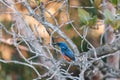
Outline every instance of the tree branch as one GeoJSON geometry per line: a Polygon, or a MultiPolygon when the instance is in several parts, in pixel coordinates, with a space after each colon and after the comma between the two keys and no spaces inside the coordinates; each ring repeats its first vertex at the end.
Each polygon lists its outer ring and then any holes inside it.
{"type": "Polygon", "coordinates": [[[53,25],[50,23],[46,21],[44,22],[38,17],[32,9],[27,2],[24,2],[24,4],[28,10],[31,15],[42,24],[45,25],[46,25],[52,29],[53,30],[54,30],[62,37],[69,43],[76,55],[79,55],[79,51],[77,47],[68,36],[65,35],[58,27],[58,26],[53,25]]]}
{"type": "MultiPolygon", "coordinates": [[[[103,46],[101,46],[95,49],[97,54],[98,59],[100,57],[102,57],[108,55],[112,54],[110,55],[112,55],[116,52],[120,50],[120,37],[119,37],[111,44],[106,44],[103,46]]],[[[95,58],[94,54],[94,50],[92,49],[87,52],[80,53],[82,54],[79,56],[78,57],[82,56],[87,55],[88,60],[90,58],[95,58]]]]}

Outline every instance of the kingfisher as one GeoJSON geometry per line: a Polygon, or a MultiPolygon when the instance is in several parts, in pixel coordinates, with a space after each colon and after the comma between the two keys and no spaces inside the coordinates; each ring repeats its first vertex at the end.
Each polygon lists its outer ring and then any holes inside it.
{"type": "Polygon", "coordinates": [[[55,43],[60,47],[62,54],[62,55],[64,58],[66,60],[70,62],[71,61],[75,61],[75,56],[73,52],[68,46],[65,42],[57,42],[59,43],[55,43]]]}

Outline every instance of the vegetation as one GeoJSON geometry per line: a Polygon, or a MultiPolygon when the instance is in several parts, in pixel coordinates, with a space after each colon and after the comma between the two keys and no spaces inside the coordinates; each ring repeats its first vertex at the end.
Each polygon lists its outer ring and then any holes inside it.
{"type": "Polygon", "coordinates": [[[0,3],[0,80],[119,80],[120,78],[119,60],[120,40],[119,32],[120,28],[120,19],[119,17],[120,13],[119,9],[120,1],[118,0],[1,0],[0,3]],[[70,61],[72,60],[67,61],[63,56],[62,52],[56,44],[59,42],[65,42],[73,52],[75,56],[75,61],[70,61]]]}

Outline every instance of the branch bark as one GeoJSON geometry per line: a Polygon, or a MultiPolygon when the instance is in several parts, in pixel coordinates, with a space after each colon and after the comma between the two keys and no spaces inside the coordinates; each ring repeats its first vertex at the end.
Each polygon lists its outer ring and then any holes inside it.
{"type": "Polygon", "coordinates": [[[64,34],[58,27],[58,26],[53,25],[50,23],[46,21],[44,22],[38,17],[32,9],[27,2],[24,2],[24,4],[32,16],[42,24],[46,26],[46,25],[53,30],[54,30],[62,37],[69,43],[73,50],[75,54],[75,55],[79,55],[79,51],[76,45],[73,43],[71,39],[64,34]]]}
{"type": "MultiPolygon", "coordinates": [[[[110,56],[111,55],[115,55],[115,51],[116,52],[120,50],[120,37],[119,37],[111,44],[106,44],[95,49],[95,50],[97,54],[97,56],[99,59],[104,57],[108,55],[110,56]]],[[[88,60],[90,58],[95,58],[94,54],[94,50],[90,49],[92,50],[90,50],[87,52],[80,53],[82,54],[77,57],[80,57],[85,56],[86,55],[88,60]]]]}

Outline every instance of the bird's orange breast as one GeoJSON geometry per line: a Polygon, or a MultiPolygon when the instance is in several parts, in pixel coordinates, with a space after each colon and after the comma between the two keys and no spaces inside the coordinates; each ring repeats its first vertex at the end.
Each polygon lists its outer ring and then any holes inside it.
{"type": "Polygon", "coordinates": [[[70,58],[64,55],[63,54],[64,59],[70,62],[72,61],[70,58]]]}

